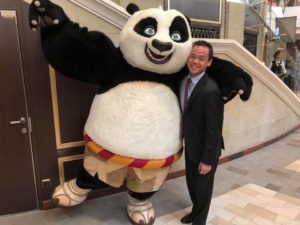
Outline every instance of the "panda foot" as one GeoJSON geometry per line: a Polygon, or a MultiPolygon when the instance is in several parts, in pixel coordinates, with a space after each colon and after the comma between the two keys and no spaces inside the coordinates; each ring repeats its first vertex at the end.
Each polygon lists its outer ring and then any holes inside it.
{"type": "Polygon", "coordinates": [[[140,200],[132,198],[131,196],[128,196],[128,199],[127,212],[130,220],[133,225],[151,225],[154,223],[155,219],[155,213],[152,204],[149,200],[150,199],[140,201],[140,200]]]}
{"type": "Polygon", "coordinates": [[[81,203],[87,198],[88,194],[91,190],[92,189],[85,189],[79,188],[76,184],[76,179],[73,179],[55,188],[52,198],[53,203],[59,207],[68,207],[77,205],[81,203]]]}

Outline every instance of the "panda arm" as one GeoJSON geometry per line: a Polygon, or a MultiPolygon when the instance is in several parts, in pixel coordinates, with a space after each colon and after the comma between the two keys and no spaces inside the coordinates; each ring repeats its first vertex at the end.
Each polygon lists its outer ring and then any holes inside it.
{"type": "MultiPolygon", "coordinates": [[[[110,79],[112,79],[118,67],[119,61],[119,55],[117,49],[106,35],[100,32],[94,31],[90,31],[86,28],[82,28],[77,24],[72,22],[65,14],[61,7],[52,3],[49,1],[39,1],[45,5],[43,5],[46,11],[45,13],[39,16],[38,21],[42,21],[41,28],[41,41],[44,54],[47,60],[57,71],[66,76],[79,80],[91,83],[102,83],[110,79]],[[52,21],[55,21],[55,18],[59,18],[59,24],[48,24],[45,15],[52,17],[52,21]]],[[[32,3],[29,10],[30,22],[32,29],[32,18],[36,18],[35,16],[38,8],[32,3]]]]}
{"type": "Polygon", "coordinates": [[[224,98],[226,102],[230,101],[236,94],[240,95],[241,100],[245,101],[249,99],[252,91],[252,87],[253,83],[251,76],[242,69],[229,61],[214,57],[211,66],[207,68],[207,74],[215,80],[220,88],[222,97],[224,98]]]}
{"type": "Polygon", "coordinates": [[[50,31],[46,28],[42,28],[41,35],[43,52],[47,60],[56,70],[65,75],[78,80],[93,83],[100,83],[112,77],[118,66],[118,58],[117,51],[113,44],[103,33],[97,32],[88,32],[86,28],[81,28],[76,24],[70,23],[64,27],[62,31],[54,35],[52,31],[50,31]]]}

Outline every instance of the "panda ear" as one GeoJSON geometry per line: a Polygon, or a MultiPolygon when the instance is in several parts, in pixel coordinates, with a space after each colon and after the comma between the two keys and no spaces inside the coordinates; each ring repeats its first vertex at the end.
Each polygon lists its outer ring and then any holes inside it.
{"type": "Polygon", "coordinates": [[[136,4],[132,3],[128,4],[128,6],[126,7],[126,11],[130,14],[132,15],[136,12],[140,10],[140,9],[136,4]]]}

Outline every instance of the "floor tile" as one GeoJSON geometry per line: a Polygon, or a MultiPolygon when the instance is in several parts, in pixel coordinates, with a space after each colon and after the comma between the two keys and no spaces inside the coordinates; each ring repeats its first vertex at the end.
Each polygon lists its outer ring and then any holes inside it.
{"type": "Polygon", "coordinates": [[[277,217],[275,221],[276,222],[282,225],[300,225],[300,222],[295,221],[280,215],[280,216],[277,217]]]}
{"type": "Polygon", "coordinates": [[[271,211],[267,209],[260,206],[254,205],[256,204],[249,203],[245,208],[246,211],[249,212],[253,213],[254,214],[264,218],[272,221],[276,219],[275,218],[279,215],[278,214],[271,211]]]}
{"type": "Polygon", "coordinates": [[[273,190],[278,192],[279,191],[283,188],[282,187],[275,185],[271,183],[268,183],[266,186],[266,188],[273,190]]]}
{"type": "Polygon", "coordinates": [[[272,169],[268,169],[267,172],[280,177],[286,178],[290,178],[291,176],[292,175],[281,171],[280,171],[272,169]]]}
{"type": "Polygon", "coordinates": [[[231,222],[219,217],[214,217],[210,222],[210,224],[215,225],[233,225],[233,223],[231,223],[231,222]]]}
{"type": "Polygon", "coordinates": [[[280,224],[273,221],[274,220],[269,220],[264,217],[258,216],[258,218],[257,216],[253,222],[258,225],[280,225],[280,224]]]}
{"type": "Polygon", "coordinates": [[[227,170],[240,174],[245,176],[246,175],[248,174],[248,171],[238,168],[231,166],[227,168],[227,170]]]}
{"type": "MultiPolygon", "coordinates": [[[[299,172],[300,174],[300,159],[297,160],[292,163],[291,163],[284,168],[290,170],[297,172],[299,172]]],[[[300,146],[299,147],[300,149],[300,146]]]]}

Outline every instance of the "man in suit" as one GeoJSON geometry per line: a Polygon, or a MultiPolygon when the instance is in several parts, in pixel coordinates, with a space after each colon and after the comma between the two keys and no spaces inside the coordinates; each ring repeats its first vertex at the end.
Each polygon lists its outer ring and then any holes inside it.
{"type": "Polygon", "coordinates": [[[182,80],[180,88],[180,100],[183,112],[182,123],[182,129],[184,138],[185,146],[186,180],[189,193],[193,206],[192,211],[181,219],[182,224],[191,223],[194,225],[205,225],[210,205],[213,189],[214,177],[223,144],[222,134],[224,103],[217,85],[205,72],[206,68],[210,66],[212,62],[213,52],[212,46],[206,41],[198,41],[193,44],[192,50],[187,62],[187,66],[189,70],[189,74],[182,80]]]}

